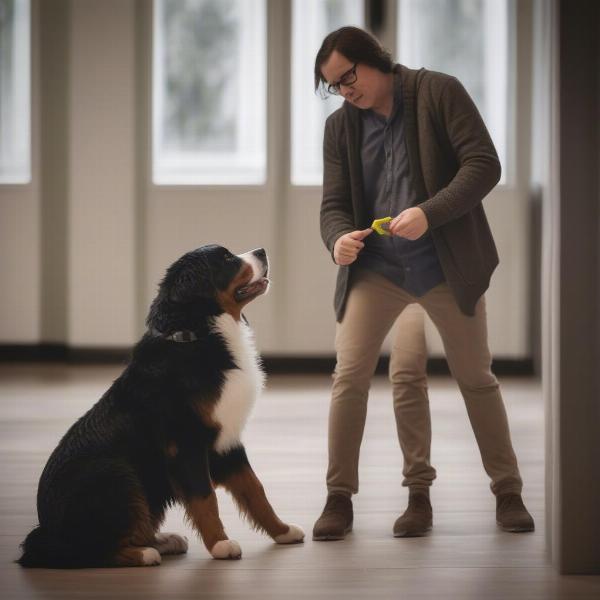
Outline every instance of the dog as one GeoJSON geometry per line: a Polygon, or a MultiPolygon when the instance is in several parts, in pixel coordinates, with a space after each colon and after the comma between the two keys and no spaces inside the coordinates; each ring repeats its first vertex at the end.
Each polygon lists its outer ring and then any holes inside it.
{"type": "Polygon", "coordinates": [[[208,245],[187,253],[169,267],[148,312],[147,331],[133,349],[130,362],[101,399],[69,429],[51,455],[40,478],[37,501],[39,523],[24,540],[19,564],[25,567],[68,568],[159,565],[162,555],[187,552],[187,539],[176,534],[158,533],[167,508],[177,503],[183,505],[186,515],[215,559],[240,559],[241,545],[227,537],[219,515],[214,486],[224,486],[250,523],[280,544],[302,543],[305,534],[299,526],[282,522],[271,507],[261,483],[249,463],[240,435],[264,379],[249,327],[241,309],[268,290],[268,258],[261,248],[236,256],[222,246],[208,245]]]}

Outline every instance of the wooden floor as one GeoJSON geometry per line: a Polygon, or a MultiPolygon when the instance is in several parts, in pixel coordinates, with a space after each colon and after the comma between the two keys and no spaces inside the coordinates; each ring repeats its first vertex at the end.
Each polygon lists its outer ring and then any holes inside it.
{"type": "Polygon", "coordinates": [[[35,501],[37,481],[48,455],[68,426],[96,400],[121,370],[116,367],[74,367],[39,365],[0,365],[0,598],[140,598],[147,599],[212,598],[245,599],[320,598],[519,599],[555,599],[600,598],[600,577],[558,577],[547,563],[544,534],[544,504],[543,409],[539,382],[531,380],[502,380],[503,391],[525,486],[524,498],[536,520],[536,533],[519,535],[500,532],[495,525],[494,504],[461,399],[451,379],[433,378],[430,387],[434,442],[431,455],[439,475],[432,490],[434,529],[427,538],[396,539],[391,536],[392,524],[405,505],[406,489],[401,487],[401,457],[396,438],[389,386],[384,377],[374,380],[361,459],[361,493],[355,497],[355,530],[344,542],[311,542],[311,526],[321,510],[325,496],[326,437],[330,379],[326,377],[271,377],[244,435],[249,457],[280,517],[303,526],[308,535],[304,545],[278,546],[250,529],[238,516],[227,495],[219,494],[222,517],[230,537],[241,542],[243,560],[231,562],[213,560],[183,521],[181,511],[170,511],[164,530],[186,533],[192,542],[187,555],[164,558],[161,567],[75,571],[25,570],[11,562],[18,556],[18,545],[36,520],[35,501]]]}

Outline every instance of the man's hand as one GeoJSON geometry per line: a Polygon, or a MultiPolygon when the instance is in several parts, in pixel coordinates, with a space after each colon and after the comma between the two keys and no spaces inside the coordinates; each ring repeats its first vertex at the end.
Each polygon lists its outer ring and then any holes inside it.
{"type": "Polygon", "coordinates": [[[411,240],[415,240],[421,237],[427,231],[429,227],[426,215],[422,209],[418,207],[412,207],[403,211],[390,222],[389,229],[391,234],[411,240]]]}
{"type": "Polygon", "coordinates": [[[337,265],[344,266],[353,263],[364,246],[363,239],[374,231],[368,227],[367,229],[354,231],[343,235],[337,239],[334,245],[334,259],[337,265]]]}

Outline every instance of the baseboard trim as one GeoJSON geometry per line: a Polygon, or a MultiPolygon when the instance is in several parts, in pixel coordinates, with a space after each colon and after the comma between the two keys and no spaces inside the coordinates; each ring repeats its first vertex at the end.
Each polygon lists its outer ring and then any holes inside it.
{"type": "MultiPolygon", "coordinates": [[[[323,373],[327,374],[333,372],[335,365],[335,360],[334,356],[310,357],[299,357],[291,356],[287,357],[265,355],[263,359],[264,368],[267,373],[295,374],[312,373],[316,374],[323,373]]],[[[533,358],[514,359],[504,358],[499,358],[493,360],[492,369],[497,376],[531,376],[535,375],[533,358]]],[[[427,371],[428,375],[451,375],[446,359],[441,357],[428,358],[427,371]]],[[[389,369],[389,356],[380,356],[376,369],[376,374],[387,374],[389,369]]]]}
{"type": "MultiPolygon", "coordinates": [[[[0,363],[34,362],[78,364],[127,364],[131,354],[131,348],[115,348],[73,348],[59,344],[44,344],[34,345],[22,344],[4,345],[0,344],[0,363]]],[[[266,354],[262,358],[265,371],[269,374],[331,374],[335,366],[335,356],[275,356],[266,354]]],[[[496,358],[493,363],[493,372],[499,376],[531,376],[535,375],[533,358],[514,359],[510,358],[496,358]]],[[[449,375],[450,372],[445,358],[429,358],[427,368],[428,375],[449,375]]],[[[376,369],[376,374],[387,374],[389,365],[389,356],[381,356],[376,369]]]]}
{"type": "Polygon", "coordinates": [[[31,345],[19,344],[17,345],[0,345],[0,363],[33,362],[79,364],[118,364],[125,363],[129,360],[131,349],[122,347],[116,348],[73,348],[60,344],[49,344],[31,345]]]}

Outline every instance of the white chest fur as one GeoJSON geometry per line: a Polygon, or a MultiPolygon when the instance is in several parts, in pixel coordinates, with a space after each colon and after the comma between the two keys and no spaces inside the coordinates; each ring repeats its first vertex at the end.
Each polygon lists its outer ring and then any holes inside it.
{"type": "Polygon", "coordinates": [[[240,443],[240,437],[250,412],[264,384],[264,375],[259,366],[257,353],[255,348],[252,331],[245,323],[235,321],[231,315],[224,313],[215,319],[215,329],[223,338],[238,368],[227,371],[225,375],[225,380],[220,397],[211,416],[221,429],[215,444],[216,452],[223,453],[240,443]]]}

